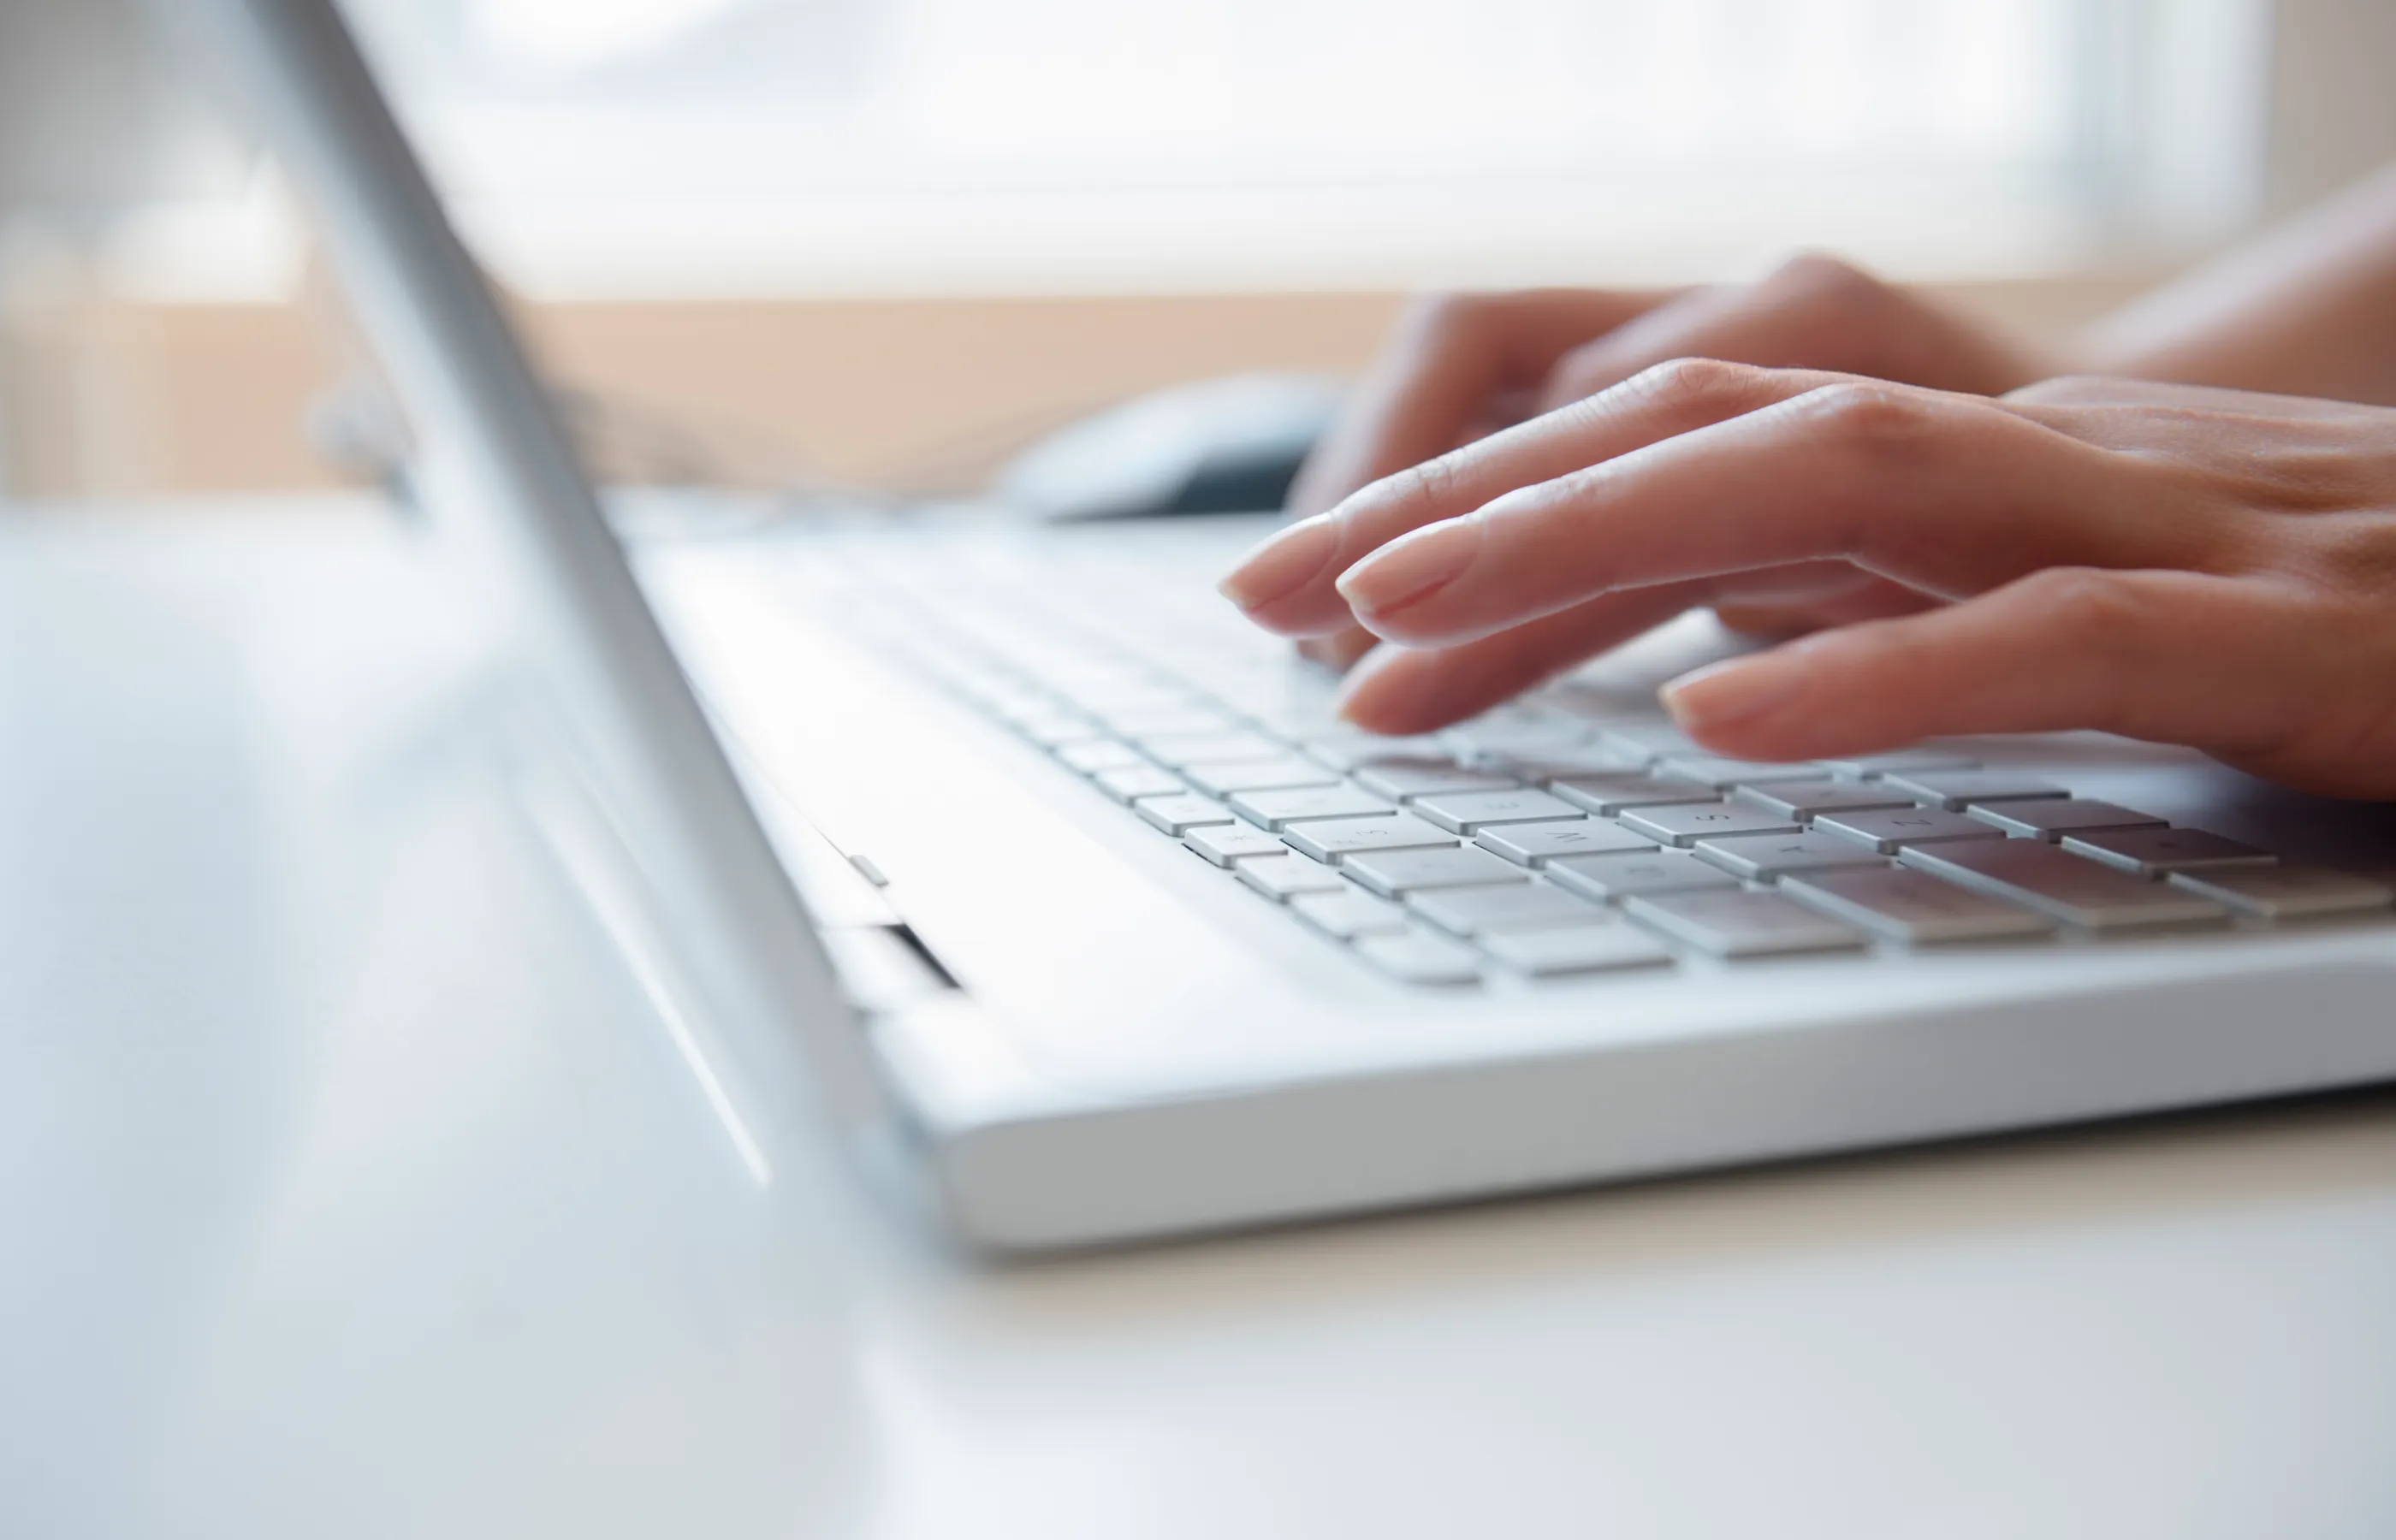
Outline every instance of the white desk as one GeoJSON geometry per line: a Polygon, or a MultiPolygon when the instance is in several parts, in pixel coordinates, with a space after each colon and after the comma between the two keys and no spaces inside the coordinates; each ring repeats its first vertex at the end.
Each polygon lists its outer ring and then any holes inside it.
{"type": "Polygon", "coordinates": [[[474,712],[475,664],[387,531],[354,512],[295,507],[222,518],[0,520],[0,1535],[792,1535],[1269,1538],[1274,1536],[2291,1537],[2396,1535],[2396,1098],[2379,1097],[1697,1181],[991,1272],[954,1262],[843,1185],[754,1187],[699,1104],[643,998],[512,810],[474,712]]]}

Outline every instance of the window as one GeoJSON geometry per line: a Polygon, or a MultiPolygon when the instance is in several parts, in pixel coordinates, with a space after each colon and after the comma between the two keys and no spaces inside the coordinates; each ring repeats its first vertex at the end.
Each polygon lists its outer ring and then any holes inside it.
{"type": "Polygon", "coordinates": [[[2094,255],[2207,239],[2238,224],[2253,203],[2262,133],[2265,0],[352,0],[352,7],[482,248],[519,285],[549,294],[1364,287],[1613,280],[1737,272],[1795,245],[1836,246],[1910,276],[2009,276],[2083,264],[2094,255]]]}

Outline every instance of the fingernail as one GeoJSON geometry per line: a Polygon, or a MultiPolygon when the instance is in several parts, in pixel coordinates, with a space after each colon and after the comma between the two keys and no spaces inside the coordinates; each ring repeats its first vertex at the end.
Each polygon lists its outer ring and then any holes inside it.
{"type": "Polygon", "coordinates": [[[1283,529],[1258,547],[1218,584],[1218,591],[1245,611],[1251,611],[1295,592],[1323,572],[1335,556],[1340,540],[1338,523],[1331,515],[1319,515],[1283,529]]]}
{"type": "Polygon", "coordinates": [[[1680,726],[1698,736],[1754,720],[1788,706],[1803,685],[1804,669],[1793,660],[1772,653],[1715,662],[1671,680],[1658,689],[1658,698],[1680,726]]]}
{"type": "Polygon", "coordinates": [[[1474,563],[1483,543],[1483,524],[1477,516],[1467,516],[1420,529],[1385,547],[1343,575],[1336,587],[1359,615],[1385,615],[1422,601],[1453,581],[1474,563]]]}

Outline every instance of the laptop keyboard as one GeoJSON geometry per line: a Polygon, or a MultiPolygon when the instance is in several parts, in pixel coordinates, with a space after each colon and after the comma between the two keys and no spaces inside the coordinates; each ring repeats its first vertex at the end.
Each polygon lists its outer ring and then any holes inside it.
{"type": "Polygon", "coordinates": [[[1333,683],[1189,582],[1190,564],[1061,545],[1036,552],[865,546],[810,567],[810,603],[832,604],[867,639],[1086,780],[1094,803],[1182,847],[1233,885],[1390,976],[1413,985],[1469,986],[1496,976],[1544,978],[1670,967],[1687,956],[1738,959],[1967,943],[2033,944],[2164,926],[2269,924],[2388,910],[2396,890],[2357,875],[2312,867],[1937,747],[1811,763],[1745,763],[1708,753],[1654,709],[1566,682],[1446,731],[1405,739],[1364,734],[1332,714],[1333,683]]]}

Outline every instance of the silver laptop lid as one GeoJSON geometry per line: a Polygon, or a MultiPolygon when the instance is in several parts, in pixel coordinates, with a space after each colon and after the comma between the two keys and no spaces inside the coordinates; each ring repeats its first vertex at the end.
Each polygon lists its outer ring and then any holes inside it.
{"type": "Polygon", "coordinates": [[[312,210],[331,263],[416,431],[428,504],[519,625],[610,823],[647,888],[651,923],[710,1021],[709,1073],[742,1081],[710,1091],[787,1114],[797,1067],[852,1090],[860,1050],[851,1013],[817,935],[645,598],[520,345],[482,273],[459,239],[333,0],[206,0],[173,19],[202,21],[235,104],[252,118],[312,210]]]}

